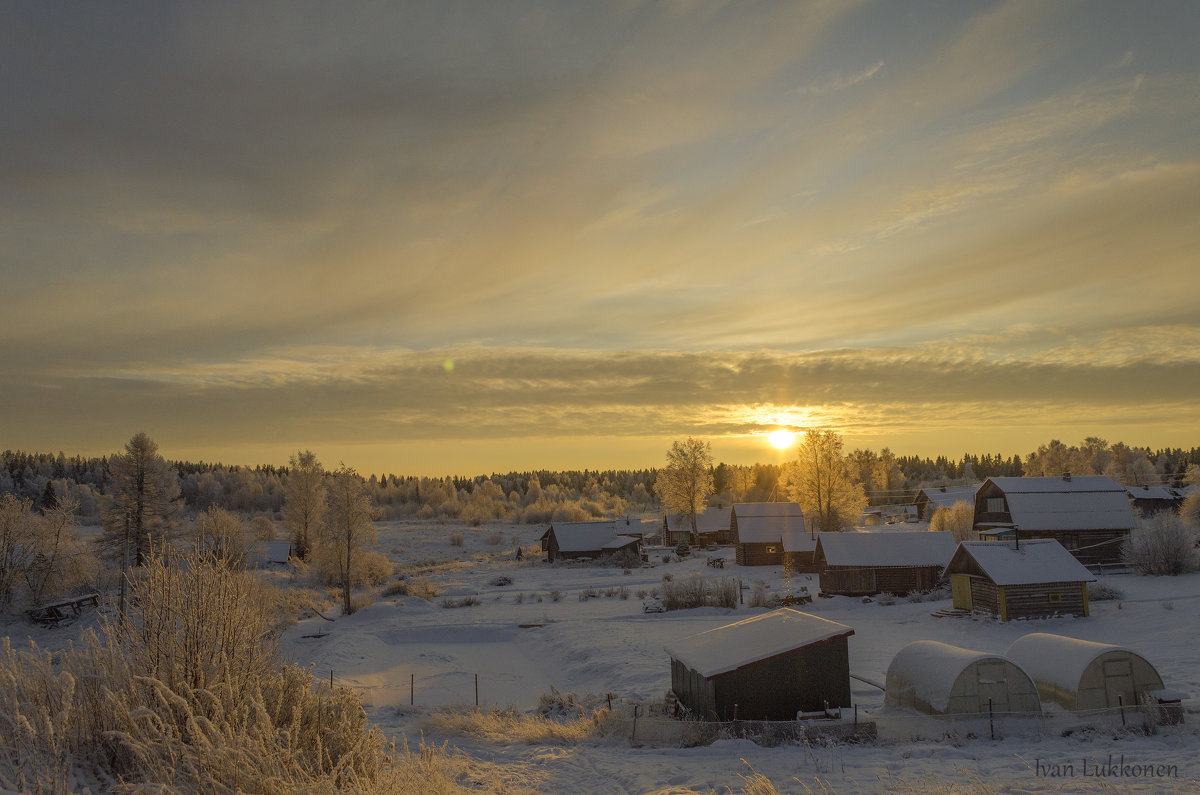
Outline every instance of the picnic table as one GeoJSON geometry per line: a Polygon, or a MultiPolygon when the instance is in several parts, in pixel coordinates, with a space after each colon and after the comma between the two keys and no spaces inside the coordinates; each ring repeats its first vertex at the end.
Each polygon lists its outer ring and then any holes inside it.
{"type": "Polygon", "coordinates": [[[85,607],[98,607],[99,594],[94,592],[63,599],[35,607],[26,612],[31,621],[48,626],[55,626],[61,622],[78,617],[85,607]]]}

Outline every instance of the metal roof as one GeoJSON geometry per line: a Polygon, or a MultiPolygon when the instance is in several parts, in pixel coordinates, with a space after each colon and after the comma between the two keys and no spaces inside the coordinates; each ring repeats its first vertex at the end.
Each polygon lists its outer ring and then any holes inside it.
{"type": "Polygon", "coordinates": [[[955,552],[956,544],[950,532],[918,532],[872,533],[847,532],[843,533],[820,533],[817,539],[828,566],[866,566],[875,567],[898,566],[946,566],[955,552]]]}
{"type": "Polygon", "coordinates": [[[965,541],[960,543],[947,568],[948,574],[959,570],[968,555],[992,581],[999,586],[1062,582],[1088,582],[1097,579],[1055,539],[1028,539],[1018,543],[1003,541],[965,541]]]}

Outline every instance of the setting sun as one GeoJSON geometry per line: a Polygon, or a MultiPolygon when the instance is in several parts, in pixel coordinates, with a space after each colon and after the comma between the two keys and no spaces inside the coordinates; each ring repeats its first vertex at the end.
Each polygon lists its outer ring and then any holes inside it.
{"type": "Polygon", "coordinates": [[[785,430],[777,430],[767,434],[767,438],[771,445],[778,449],[784,449],[790,446],[793,442],[795,438],[795,434],[785,430]]]}

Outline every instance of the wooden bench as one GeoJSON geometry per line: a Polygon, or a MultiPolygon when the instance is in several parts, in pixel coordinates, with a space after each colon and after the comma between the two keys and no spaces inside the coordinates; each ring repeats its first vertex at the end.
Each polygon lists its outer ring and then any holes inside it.
{"type": "Polygon", "coordinates": [[[38,606],[27,611],[27,615],[32,622],[42,624],[46,626],[56,626],[61,622],[78,617],[85,607],[98,607],[100,595],[95,592],[56,601],[38,606]]]}

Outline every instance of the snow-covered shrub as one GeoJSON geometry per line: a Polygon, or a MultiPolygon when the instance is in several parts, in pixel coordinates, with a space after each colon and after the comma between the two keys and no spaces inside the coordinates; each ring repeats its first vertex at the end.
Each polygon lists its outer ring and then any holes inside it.
{"type": "Polygon", "coordinates": [[[1197,570],[1196,530],[1188,526],[1176,515],[1166,512],[1161,512],[1139,520],[1123,547],[1124,560],[1139,573],[1146,575],[1174,575],[1197,570]]]}
{"type": "Polygon", "coordinates": [[[897,596],[891,593],[879,593],[873,600],[878,604],[888,606],[896,604],[897,596]]]}
{"type": "Polygon", "coordinates": [[[450,534],[449,538],[449,542],[452,546],[459,547],[464,547],[465,541],[464,537],[462,533],[455,532],[450,534]]]}
{"type": "Polygon", "coordinates": [[[974,506],[966,501],[960,501],[949,507],[938,507],[930,519],[930,531],[936,531],[951,532],[955,541],[960,542],[969,539],[974,520],[974,506]]]}
{"type": "Polygon", "coordinates": [[[709,580],[702,578],[696,572],[681,581],[663,581],[661,588],[661,596],[664,609],[668,611],[705,606],[736,608],[737,604],[738,586],[736,578],[730,577],[722,577],[709,580]]]}
{"type": "Polygon", "coordinates": [[[1190,491],[1184,499],[1179,509],[1179,516],[1186,524],[1195,529],[1200,530],[1200,488],[1190,491]]]}
{"type": "Polygon", "coordinates": [[[1088,588],[1088,595],[1089,601],[1097,601],[1118,600],[1123,599],[1125,595],[1122,589],[1115,585],[1105,582],[1099,582],[1088,588]]]}
{"type": "Polygon", "coordinates": [[[748,604],[749,607],[768,607],[768,600],[767,587],[765,582],[761,580],[754,580],[752,585],[750,598],[748,604]]]}

